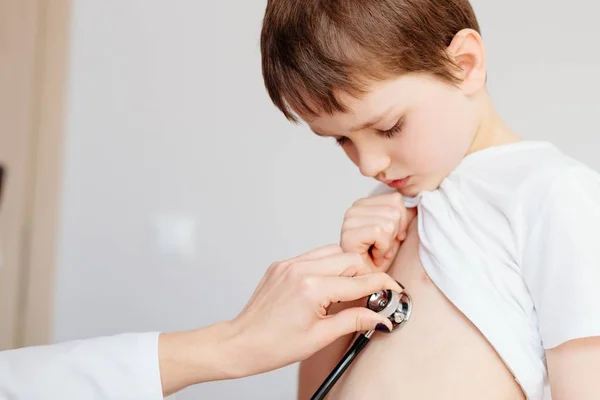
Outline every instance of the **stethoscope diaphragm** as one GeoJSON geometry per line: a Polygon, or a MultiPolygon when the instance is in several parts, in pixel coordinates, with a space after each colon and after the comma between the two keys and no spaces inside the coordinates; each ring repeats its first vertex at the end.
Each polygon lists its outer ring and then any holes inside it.
{"type": "Polygon", "coordinates": [[[388,318],[392,323],[393,328],[392,331],[395,331],[401,327],[404,323],[410,319],[412,308],[412,298],[405,292],[400,293],[389,290],[383,290],[372,294],[368,297],[366,307],[388,318]]]}

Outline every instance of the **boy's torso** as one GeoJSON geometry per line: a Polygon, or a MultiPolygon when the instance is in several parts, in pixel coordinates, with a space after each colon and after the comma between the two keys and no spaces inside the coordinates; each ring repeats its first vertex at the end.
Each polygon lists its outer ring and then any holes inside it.
{"type": "Polygon", "coordinates": [[[524,394],[511,373],[495,351],[473,324],[456,308],[448,300],[430,280],[423,267],[418,254],[419,240],[417,232],[417,218],[409,227],[409,233],[396,258],[389,274],[403,284],[413,298],[414,306],[411,318],[402,329],[391,334],[377,333],[369,344],[332,390],[329,399],[357,400],[372,399],[425,399],[500,400],[525,399],[524,394]]]}
{"type": "MultiPolygon", "coordinates": [[[[381,397],[416,399],[524,399],[526,392],[532,399],[549,398],[544,352],[533,298],[530,294],[535,281],[531,274],[543,266],[529,263],[525,271],[523,265],[525,252],[542,252],[543,248],[531,247],[531,231],[539,219],[542,206],[548,201],[550,190],[561,175],[570,172],[578,179],[590,173],[581,164],[565,156],[549,143],[524,142],[490,149],[471,156],[435,191],[426,193],[415,202],[421,215],[411,223],[409,233],[388,273],[403,284],[412,297],[414,304],[411,318],[402,329],[389,335],[378,333],[334,388],[331,399],[368,399],[381,397]]],[[[588,177],[576,185],[585,185],[595,180],[588,177]]]]}

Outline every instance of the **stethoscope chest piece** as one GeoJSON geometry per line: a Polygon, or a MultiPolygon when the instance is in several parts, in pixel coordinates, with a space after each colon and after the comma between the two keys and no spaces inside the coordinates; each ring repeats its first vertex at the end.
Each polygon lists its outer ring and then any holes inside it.
{"type": "Polygon", "coordinates": [[[371,294],[367,300],[367,308],[368,308],[388,318],[392,323],[393,328],[392,331],[398,330],[404,323],[410,319],[412,308],[412,298],[405,292],[399,293],[389,290],[384,290],[371,294]]]}
{"type": "MultiPolygon", "coordinates": [[[[412,298],[405,292],[399,293],[389,290],[385,290],[371,294],[367,299],[367,308],[374,311],[390,320],[393,327],[392,331],[396,331],[407,322],[410,318],[412,310],[412,298]]],[[[340,361],[313,395],[310,400],[323,400],[344,372],[356,358],[370,340],[370,338],[374,331],[370,331],[360,334],[340,361]]]]}

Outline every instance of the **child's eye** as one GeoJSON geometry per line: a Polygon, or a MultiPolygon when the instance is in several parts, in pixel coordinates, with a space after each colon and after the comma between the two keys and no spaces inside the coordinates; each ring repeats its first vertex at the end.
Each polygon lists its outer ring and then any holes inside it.
{"type": "Polygon", "coordinates": [[[381,135],[382,135],[388,138],[392,138],[395,134],[399,133],[402,129],[404,124],[404,120],[400,119],[396,124],[395,126],[388,130],[384,131],[379,131],[381,135]]]}
{"type": "MultiPolygon", "coordinates": [[[[404,120],[402,117],[393,127],[388,130],[382,131],[378,131],[380,135],[381,135],[387,138],[391,138],[401,131],[404,125],[404,120]]],[[[350,140],[346,137],[340,137],[335,139],[338,145],[342,146],[346,145],[349,141],[350,140]]]]}

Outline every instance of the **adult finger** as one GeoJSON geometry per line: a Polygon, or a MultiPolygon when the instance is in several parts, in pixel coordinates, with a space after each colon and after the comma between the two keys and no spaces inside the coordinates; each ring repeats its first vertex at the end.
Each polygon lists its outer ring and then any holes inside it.
{"type": "Polygon", "coordinates": [[[250,300],[251,302],[258,292],[259,293],[267,280],[274,275],[278,275],[283,270],[290,267],[291,264],[296,264],[337,254],[341,254],[343,252],[340,246],[333,244],[329,245],[323,246],[288,260],[279,262],[272,264],[268,272],[262,277],[253,294],[250,300]]]}
{"type": "Polygon", "coordinates": [[[339,245],[333,244],[323,246],[288,260],[288,262],[294,263],[295,262],[300,262],[314,260],[326,257],[337,254],[343,253],[343,251],[339,245]]]}
{"type": "Polygon", "coordinates": [[[340,277],[338,276],[350,277],[361,274],[372,272],[371,268],[367,265],[365,263],[363,259],[358,253],[346,252],[347,253],[335,254],[317,259],[303,262],[298,264],[297,268],[299,268],[303,273],[331,277],[340,277]]]}
{"type": "Polygon", "coordinates": [[[392,278],[387,273],[379,272],[350,277],[327,277],[321,280],[317,289],[322,293],[326,294],[331,303],[351,301],[365,297],[378,291],[390,289],[399,293],[402,292],[402,287],[392,278]]]}
{"type": "Polygon", "coordinates": [[[377,329],[379,324],[384,324],[390,332],[393,326],[390,320],[375,312],[365,307],[354,307],[343,310],[320,322],[315,328],[317,337],[323,337],[328,342],[332,342],[339,338],[348,334],[356,332],[373,330],[377,329]]]}

